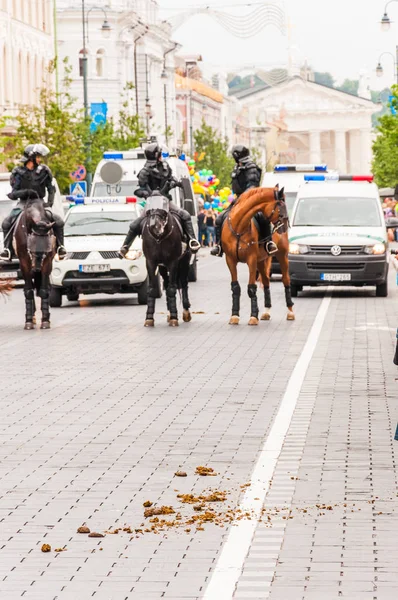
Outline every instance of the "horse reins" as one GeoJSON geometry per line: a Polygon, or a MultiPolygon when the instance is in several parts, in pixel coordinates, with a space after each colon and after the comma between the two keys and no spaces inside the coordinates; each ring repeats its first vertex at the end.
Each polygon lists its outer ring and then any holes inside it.
{"type": "MultiPolygon", "coordinates": [[[[149,226],[148,217],[145,217],[146,221],[145,225],[147,229],[150,236],[154,239],[157,244],[159,244],[170,237],[173,232],[174,228],[174,220],[172,220],[171,227],[171,228],[167,235],[159,238],[155,237],[152,233],[149,226]]],[[[165,222],[165,228],[166,228],[169,222],[169,217],[170,213],[167,213],[167,218],[165,222]]],[[[156,215],[159,216],[161,215],[156,215]]]]}

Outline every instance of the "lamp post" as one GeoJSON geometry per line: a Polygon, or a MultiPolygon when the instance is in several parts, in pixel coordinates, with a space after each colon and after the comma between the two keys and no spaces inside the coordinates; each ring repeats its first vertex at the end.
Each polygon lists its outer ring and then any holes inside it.
{"type": "Polygon", "coordinates": [[[161,78],[164,83],[164,90],[163,88],[164,96],[164,109],[165,131],[165,135],[166,145],[168,145],[168,126],[167,103],[167,81],[168,77],[166,67],[166,57],[169,53],[174,51],[177,47],[179,43],[173,43],[173,47],[164,52],[163,57],[163,69],[161,74],[161,78]]]}
{"type": "Polygon", "coordinates": [[[379,56],[378,63],[376,69],[376,73],[377,77],[382,77],[384,73],[384,70],[382,65],[381,60],[384,55],[388,55],[392,58],[394,67],[394,71],[397,83],[398,85],[398,69],[397,71],[398,63],[398,46],[396,46],[396,53],[395,58],[392,52],[384,52],[379,56]]]}
{"type": "MultiPolygon", "coordinates": [[[[83,87],[84,115],[87,122],[89,118],[88,84],[88,58],[87,54],[88,32],[88,17],[92,10],[101,10],[104,14],[105,18],[101,28],[102,34],[104,38],[109,38],[111,31],[111,26],[108,20],[106,11],[101,7],[91,7],[87,13],[86,10],[85,0],[82,0],[82,17],[83,39],[83,59],[82,57],[83,87]]],[[[91,147],[89,139],[86,147],[87,153],[87,182],[88,192],[90,191],[91,185],[91,147]]]]}

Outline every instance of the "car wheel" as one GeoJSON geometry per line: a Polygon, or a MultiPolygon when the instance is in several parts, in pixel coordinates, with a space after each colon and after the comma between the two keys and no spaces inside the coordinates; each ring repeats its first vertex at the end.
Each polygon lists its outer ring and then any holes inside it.
{"type": "Polygon", "coordinates": [[[52,287],[50,293],[49,301],[50,307],[55,308],[61,307],[62,305],[62,291],[60,288],[56,288],[52,287]]]}
{"type": "Polygon", "coordinates": [[[195,257],[193,264],[190,265],[188,275],[188,281],[191,282],[196,282],[197,280],[197,257],[195,257]]]}
{"type": "Polygon", "coordinates": [[[69,292],[71,293],[67,293],[67,297],[68,301],[75,302],[79,300],[79,293],[75,292],[69,292]]]}
{"type": "Polygon", "coordinates": [[[148,277],[143,284],[139,287],[138,292],[138,303],[141,305],[146,305],[147,303],[148,289],[148,277]]]}
{"type": "Polygon", "coordinates": [[[376,286],[376,296],[379,297],[387,297],[388,295],[388,281],[387,279],[381,284],[376,286]]]}
{"type": "Polygon", "coordinates": [[[295,298],[298,296],[299,288],[301,287],[302,290],[302,286],[298,286],[294,284],[291,284],[291,296],[295,298]]]}

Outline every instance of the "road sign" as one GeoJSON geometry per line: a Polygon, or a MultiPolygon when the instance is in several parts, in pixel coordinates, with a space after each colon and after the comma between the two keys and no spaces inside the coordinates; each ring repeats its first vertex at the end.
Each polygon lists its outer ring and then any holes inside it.
{"type": "Polygon", "coordinates": [[[92,120],[90,127],[90,131],[93,133],[101,126],[105,124],[107,120],[107,115],[108,109],[106,101],[101,103],[91,103],[91,108],[90,112],[92,120]]]}
{"type": "Polygon", "coordinates": [[[70,173],[70,177],[75,181],[84,181],[87,174],[86,169],[83,165],[79,165],[74,172],[70,173]]]}
{"type": "Polygon", "coordinates": [[[87,182],[85,181],[80,181],[70,184],[70,194],[76,197],[85,197],[87,194],[87,182]]]}

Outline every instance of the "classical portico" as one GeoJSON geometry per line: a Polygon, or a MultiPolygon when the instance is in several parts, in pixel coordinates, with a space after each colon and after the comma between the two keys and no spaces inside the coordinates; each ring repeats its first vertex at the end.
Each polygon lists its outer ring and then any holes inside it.
{"type": "Polygon", "coordinates": [[[370,100],[339,91],[298,77],[293,77],[280,84],[252,93],[248,92],[246,96],[239,99],[249,111],[251,125],[255,126],[260,122],[274,130],[267,137],[267,160],[273,162],[308,163],[326,162],[331,169],[336,169],[343,173],[369,173],[371,164],[372,128],[372,115],[379,107],[370,100]]]}

